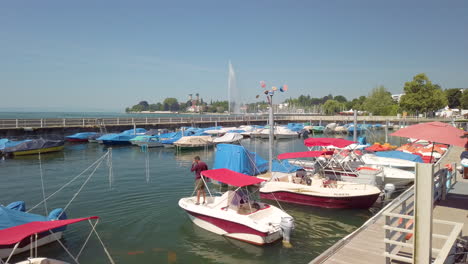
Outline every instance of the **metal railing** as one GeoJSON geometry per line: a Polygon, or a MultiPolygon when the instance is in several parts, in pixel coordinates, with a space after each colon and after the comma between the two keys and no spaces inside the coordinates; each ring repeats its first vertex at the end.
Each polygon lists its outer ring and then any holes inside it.
{"type": "MultiPolygon", "coordinates": [[[[412,251],[414,247],[414,240],[411,239],[414,231],[414,185],[400,197],[399,201],[392,203],[392,206],[386,209],[383,213],[385,217],[385,223],[384,227],[385,231],[385,251],[386,263],[390,263],[393,260],[409,263],[413,263],[413,258],[397,254],[404,249],[412,251]]],[[[447,234],[432,234],[433,239],[441,239],[446,241],[443,244],[442,248],[432,248],[432,255],[436,257],[433,263],[442,264],[447,258],[456,240],[459,236],[461,232],[463,224],[453,222],[434,219],[434,224],[439,224],[451,226],[451,231],[447,234]]],[[[437,171],[433,174],[434,180],[434,202],[441,200],[445,200],[446,195],[456,182],[457,172],[455,169],[451,172],[445,168],[441,168],[439,163],[434,166],[437,171]]],[[[454,169],[457,163],[452,163],[454,169]]]]}
{"type": "MultiPolygon", "coordinates": [[[[105,118],[54,118],[32,119],[0,119],[0,128],[22,128],[29,127],[33,128],[62,127],[81,127],[105,125],[126,125],[161,124],[184,123],[199,123],[230,122],[268,121],[267,115],[244,115],[230,116],[200,116],[178,117],[127,117],[105,118]]],[[[351,122],[354,118],[350,116],[323,116],[291,115],[277,114],[274,121],[311,122],[351,122]]],[[[410,117],[404,118],[381,116],[358,116],[358,122],[397,122],[401,123],[412,122],[425,122],[438,120],[447,121],[446,119],[435,119],[410,117]]]]}

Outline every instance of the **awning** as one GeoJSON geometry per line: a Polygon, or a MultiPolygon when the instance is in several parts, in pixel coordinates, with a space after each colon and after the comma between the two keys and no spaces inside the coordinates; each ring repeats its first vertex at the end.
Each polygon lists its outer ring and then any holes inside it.
{"type": "Polygon", "coordinates": [[[304,142],[305,146],[309,147],[320,146],[333,146],[339,148],[343,148],[351,144],[355,143],[357,143],[352,141],[339,138],[308,138],[304,140],[304,142]]]}
{"type": "Polygon", "coordinates": [[[250,176],[230,170],[228,169],[223,168],[219,169],[215,169],[202,171],[201,174],[205,177],[230,185],[240,187],[257,184],[263,182],[264,180],[251,176],[250,176]]]}
{"type": "Polygon", "coordinates": [[[92,216],[92,217],[72,219],[63,220],[47,221],[37,221],[0,230],[0,245],[10,245],[15,244],[28,237],[37,233],[41,233],[50,230],[67,225],[83,221],[90,219],[97,219],[97,216],[92,216]]]}
{"type": "Polygon", "coordinates": [[[322,155],[333,155],[333,151],[307,151],[303,152],[299,152],[283,153],[278,155],[278,159],[287,159],[300,158],[304,158],[319,157],[322,155]]]}
{"type": "Polygon", "coordinates": [[[422,123],[402,128],[395,132],[389,135],[394,136],[412,138],[439,143],[454,145],[464,147],[467,142],[466,138],[462,138],[464,135],[464,131],[460,129],[456,128],[449,124],[440,122],[430,122],[428,123],[422,123]]]}

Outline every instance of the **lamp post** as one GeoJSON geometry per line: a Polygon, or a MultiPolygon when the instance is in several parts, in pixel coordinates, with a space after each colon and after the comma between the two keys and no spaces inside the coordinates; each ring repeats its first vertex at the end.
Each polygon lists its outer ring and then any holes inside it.
{"type": "MultiPolygon", "coordinates": [[[[272,170],[273,151],[274,133],[274,122],[273,103],[273,96],[276,91],[279,90],[281,92],[287,91],[289,86],[285,85],[282,86],[278,89],[278,88],[274,86],[269,90],[266,89],[266,85],[264,81],[260,82],[261,87],[265,89],[264,94],[266,95],[269,106],[269,130],[270,128],[269,135],[269,171],[271,174],[272,170]]],[[[259,97],[257,94],[257,98],[259,97]]]]}

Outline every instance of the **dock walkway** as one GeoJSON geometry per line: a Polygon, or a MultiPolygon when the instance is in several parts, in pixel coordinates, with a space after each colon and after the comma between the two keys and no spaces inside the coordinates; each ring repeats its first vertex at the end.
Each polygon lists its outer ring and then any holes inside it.
{"type": "MultiPolygon", "coordinates": [[[[386,224],[386,217],[383,212],[389,207],[387,206],[365,223],[358,229],[346,237],[340,240],[327,250],[310,262],[312,264],[324,263],[335,264],[355,263],[364,264],[386,263],[385,253],[388,246],[385,242],[385,237],[389,230],[384,228],[386,224]]],[[[453,188],[447,195],[446,200],[439,201],[435,205],[432,218],[440,220],[463,223],[462,234],[468,234],[468,180],[462,179],[460,173],[457,173],[457,181],[453,188]]],[[[463,149],[459,147],[454,147],[443,158],[440,162],[441,166],[450,163],[459,162],[459,158],[460,154],[463,149]]],[[[433,234],[451,234],[450,227],[435,221],[433,225],[433,234]]],[[[410,188],[394,200],[406,201],[409,204],[414,203],[412,198],[408,199],[415,190],[410,188]]],[[[433,247],[438,252],[443,251],[438,249],[442,248],[443,244],[439,239],[433,237],[433,247]]],[[[411,257],[411,250],[407,248],[401,248],[397,255],[404,257],[411,257]]],[[[405,263],[405,261],[394,260],[390,263],[405,263]]],[[[408,206],[405,203],[404,207],[408,206]]],[[[408,242],[412,241],[411,238],[408,242]]]]}

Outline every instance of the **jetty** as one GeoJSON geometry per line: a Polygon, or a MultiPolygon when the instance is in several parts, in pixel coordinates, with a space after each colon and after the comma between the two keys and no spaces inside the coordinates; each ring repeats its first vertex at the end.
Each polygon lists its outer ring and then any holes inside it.
{"type": "MultiPolygon", "coordinates": [[[[53,118],[31,119],[0,119],[0,136],[20,136],[30,134],[58,134],[62,135],[67,134],[86,131],[99,131],[100,128],[105,127],[110,132],[125,130],[136,126],[149,129],[154,128],[161,128],[174,129],[183,126],[192,126],[199,127],[220,126],[259,125],[263,125],[268,122],[268,115],[247,115],[197,115],[165,117],[126,117],[104,118],[53,118]]],[[[275,114],[275,122],[279,124],[285,124],[293,122],[308,122],[320,125],[330,123],[348,123],[353,122],[354,117],[337,115],[332,116],[291,114],[275,114]]],[[[405,125],[423,122],[440,121],[447,122],[447,119],[439,118],[430,118],[387,116],[357,116],[357,122],[362,123],[389,123],[399,125],[405,125]]]]}
{"type": "Polygon", "coordinates": [[[456,164],[463,149],[459,147],[451,147],[445,156],[433,167],[429,165],[418,166],[417,179],[418,188],[432,187],[434,191],[416,193],[414,185],[408,189],[387,205],[355,231],[339,241],[320,255],[310,262],[310,264],[329,263],[337,264],[352,263],[360,264],[391,263],[453,263],[455,248],[458,239],[463,239],[462,234],[468,234],[468,180],[463,178],[456,170],[456,164]],[[424,202],[429,203],[428,207],[423,209],[424,202]],[[445,164],[451,164],[452,170],[448,169],[445,164]],[[416,209],[418,201],[422,208],[416,209]],[[430,192],[433,196],[433,203],[431,203],[430,192]]]}

